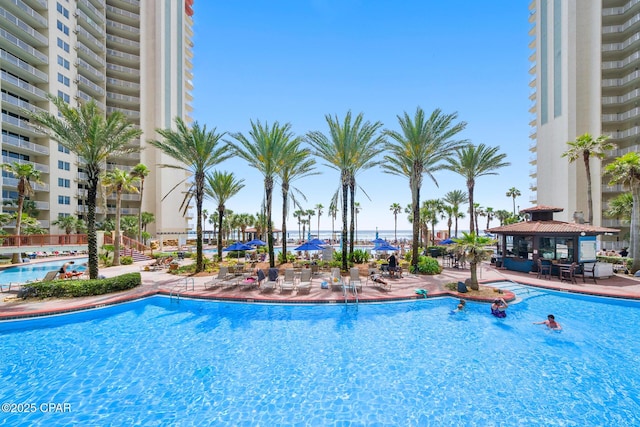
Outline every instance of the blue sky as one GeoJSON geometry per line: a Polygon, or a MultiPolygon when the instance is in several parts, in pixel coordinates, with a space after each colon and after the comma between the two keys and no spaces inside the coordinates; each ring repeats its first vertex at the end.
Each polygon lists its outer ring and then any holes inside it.
{"type": "MultiPolygon", "coordinates": [[[[475,200],[483,206],[512,210],[512,199],[504,196],[509,188],[515,187],[523,193],[515,202],[522,208],[530,206],[528,150],[531,116],[529,112],[529,30],[527,2],[508,0],[490,2],[417,0],[397,2],[378,0],[261,0],[207,1],[201,0],[194,3],[194,120],[220,132],[241,132],[247,134],[251,120],[289,122],[296,134],[303,135],[312,130],[327,131],[325,114],[344,116],[349,109],[355,114],[362,112],[369,122],[381,121],[385,129],[398,129],[397,115],[408,112],[411,116],[419,105],[428,113],[439,107],[444,113],[456,113],[468,126],[461,136],[476,144],[499,146],[512,166],[500,170],[499,175],[479,178],[476,183],[475,200]]],[[[407,180],[373,168],[356,177],[371,201],[361,190],[355,198],[363,207],[358,219],[358,229],[393,229],[393,216],[389,209],[392,203],[409,204],[411,199],[407,180]]],[[[246,187],[226,205],[235,212],[258,213],[263,193],[263,177],[239,158],[220,163],[217,169],[232,171],[245,180],[246,187]]],[[[308,197],[302,206],[308,210],[321,202],[325,207],[320,228],[329,230],[332,224],[325,211],[338,184],[338,173],[319,162],[320,175],[301,179],[293,184],[308,197]]],[[[449,171],[437,174],[438,187],[429,179],[424,179],[421,200],[441,198],[447,191],[466,188],[465,179],[449,171]]],[[[276,227],[280,222],[282,201],[277,189],[273,204],[276,227]]],[[[404,214],[398,217],[398,228],[407,230],[410,226],[404,214]]],[[[297,224],[291,216],[287,227],[297,231],[297,224]]],[[[209,211],[215,210],[211,201],[204,204],[209,211]]],[[[443,220],[437,228],[447,229],[443,220]]]]}

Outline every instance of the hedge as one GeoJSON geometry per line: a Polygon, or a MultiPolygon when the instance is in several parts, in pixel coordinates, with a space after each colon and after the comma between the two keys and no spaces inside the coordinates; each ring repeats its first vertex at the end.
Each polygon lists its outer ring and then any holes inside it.
{"type": "Polygon", "coordinates": [[[110,278],[91,280],[73,279],[61,280],[57,280],[46,282],[38,282],[30,284],[23,289],[25,296],[33,296],[41,298],[54,297],[75,297],[99,295],[131,289],[141,284],[141,276],[139,272],[134,273],[129,273],[110,278]]]}

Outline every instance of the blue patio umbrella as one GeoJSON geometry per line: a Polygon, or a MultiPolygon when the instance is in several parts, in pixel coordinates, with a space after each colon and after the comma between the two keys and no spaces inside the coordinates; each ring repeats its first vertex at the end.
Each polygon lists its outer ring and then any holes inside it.
{"type": "Polygon", "coordinates": [[[308,251],[319,250],[323,250],[324,248],[318,245],[311,242],[305,242],[300,246],[294,249],[296,251],[308,251]]]}
{"type": "Polygon", "coordinates": [[[253,250],[253,248],[252,247],[247,245],[240,242],[236,242],[226,248],[223,249],[223,251],[238,251],[238,259],[240,255],[239,251],[246,251],[253,250]]]}
{"type": "Polygon", "coordinates": [[[253,239],[253,240],[246,242],[245,245],[258,246],[265,246],[267,243],[259,239],[253,239]]]}
{"type": "Polygon", "coordinates": [[[373,249],[373,250],[378,251],[396,251],[399,249],[396,247],[392,246],[388,243],[385,240],[385,242],[379,245],[376,245],[373,249]]]}
{"type": "Polygon", "coordinates": [[[311,240],[306,243],[309,243],[321,246],[326,245],[326,242],[323,241],[317,238],[315,238],[311,240]]]}
{"type": "Polygon", "coordinates": [[[448,238],[449,239],[446,239],[440,242],[441,245],[449,245],[455,243],[453,240],[448,238]]]}
{"type": "Polygon", "coordinates": [[[377,238],[373,240],[370,242],[376,244],[374,245],[387,244],[387,241],[383,239],[376,237],[377,238]]]}

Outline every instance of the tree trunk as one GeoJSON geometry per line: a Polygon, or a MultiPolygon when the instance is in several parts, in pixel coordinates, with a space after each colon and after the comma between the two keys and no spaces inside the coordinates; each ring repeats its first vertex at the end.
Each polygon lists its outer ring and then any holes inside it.
{"type": "Polygon", "coordinates": [[[468,182],[467,180],[468,191],[469,203],[470,221],[469,232],[474,234],[475,230],[474,217],[475,217],[474,198],[474,184],[475,184],[473,180],[469,180],[468,182]]]}
{"type": "Polygon", "coordinates": [[[196,192],[196,206],[197,210],[196,213],[197,217],[196,230],[196,266],[195,273],[203,272],[203,246],[202,223],[202,211],[204,195],[203,193],[204,185],[204,173],[198,173],[195,178],[196,192]]]}
{"type": "Polygon", "coordinates": [[[348,268],[347,256],[348,248],[348,238],[347,234],[348,226],[348,217],[347,219],[348,211],[348,181],[343,178],[342,193],[343,215],[342,213],[343,224],[341,236],[341,244],[342,266],[343,271],[346,271],[348,268]]]}
{"type": "Polygon", "coordinates": [[[632,193],[633,199],[632,212],[630,226],[630,243],[629,254],[632,258],[631,272],[634,274],[640,269],[640,244],[639,240],[640,234],[638,227],[640,227],[640,186],[636,184],[634,187],[632,183],[632,193]]]}
{"type": "Polygon", "coordinates": [[[21,252],[20,248],[21,244],[21,226],[22,214],[24,203],[24,197],[25,199],[24,190],[24,184],[21,178],[19,182],[18,189],[19,196],[18,197],[18,203],[16,215],[16,230],[15,232],[17,239],[16,243],[18,247],[18,252],[12,254],[12,264],[22,263],[21,252]]]}
{"type": "Polygon", "coordinates": [[[140,195],[140,202],[138,216],[138,241],[142,243],[142,203],[143,199],[144,183],[144,177],[141,177],[140,182],[141,182],[140,195]]]}
{"type": "Polygon", "coordinates": [[[272,201],[273,179],[272,177],[266,177],[265,180],[266,205],[267,227],[267,238],[268,244],[269,262],[270,268],[275,268],[274,245],[273,233],[272,214],[272,201]]]}
{"type": "Polygon", "coordinates": [[[286,225],[288,201],[288,187],[283,184],[282,187],[282,196],[283,200],[282,211],[282,258],[284,263],[288,262],[287,261],[287,229],[286,225]]]}
{"type": "Polygon", "coordinates": [[[226,207],[222,204],[221,203],[218,207],[219,220],[218,221],[217,247],[217,257],[219,262],[223,261],[222,260],[222,233],[220,232],[222,229],[223,223],[223,219],[225,208],[226,207]]]}
{"type": "Polygon", "coordinates": [[[351,260],[354,248],[355,228],[355,180],[351,176],[349,186],[350,196],[350,228],[349,233],[350,231],[349,244],[349,258],[351,260]]]}
{"type": "Polygon", "coordinates": [[[122,189],[116,189],[116,215],[115,220],[114,243],[114,247],[113,266],[120,266],[120,225],[121,215],[120,210],[122,189]]]}
{"type": "Polygon", "coordinates": [[[87,193],[87,207],[88,211],[87,216],[87,228],[88,250],[88,263],[90,279],[94,280],[98,278],[98,254],[96,228],[96,203],[99,171],[88,173],[89,177],[88,182],[89,187],[87,193]]]}
{"type": "Polygon", "coordinates": [[[589,159],[590,155],[589,151],[583,151],[583,159],[585,164],[587,187],[587,198],[588,220],[588,224],[593,225],[593,212],[592,189],[590,168],[590,164],[589,159]]]}
{"type": "Polygon", "coordinates": [[[471,289],[476,291],[479,290],[479,287],[477,275],[477,264],[474,260],[470,262],[471,283],[470,285],[471,289]]]}
{"type": "Polygon", "coordinates": [[[412,192],[412,205],[413,215],[412,228],[413,226],[412,235],[412,259],[411,263],[412,267],[412,272],[417,272],[417,268],[419,260],[419,240],[420,218],[420,210],[419,206],[420,200],[420,186],[415,182],[410,183],[412,192]]]}

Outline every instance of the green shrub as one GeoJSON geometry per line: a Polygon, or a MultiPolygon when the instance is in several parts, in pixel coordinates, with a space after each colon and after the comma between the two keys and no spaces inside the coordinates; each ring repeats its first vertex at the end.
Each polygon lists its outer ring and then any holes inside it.
{"type": "Polygon", "coordinates": [[[76,297],[98,295],[131,289],[141,284],[141,277],[140,273],[129,273],[110,278],[91,280],[58,280],[46,282],[40,282],[29,284],[29,287],[35,290],[35,295],[40,298],[57,297],[76,297]]]}
{"type": "Polygon", "coordinates": [[[277,256],[278,263],[281,264],[288,263],[286,262],[291,263],[295,262],[297,258],[296,257],[295,255],[290,253],[291,252],[287,252],[286,258],[286,260],[284,255],[281,251],[277,256]]]}
{"type": "Polygon", "coordinates": [[[124,256],[120,258],[120,264],[123,265],[129,265],[133,264],[133,258],[130,256],[124,256]]]}
{"type": "Polygon", "coordinates": [[[367,251],[360,249],[355,249],[352,254],[350,258],[350,261],[356,264],[362,264],[368,262],[370,255],[367,251]]]}
{"type": "Polygon", "coordinates": [[[442,270],[441,266],[435,258],[424,256],[420,256],[417,268],[419,273],[431,275],[439,274],[442,270]]]}

